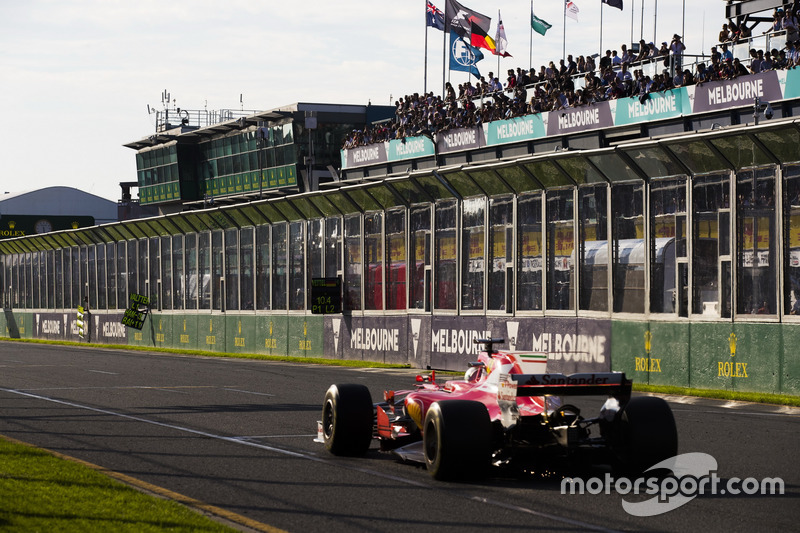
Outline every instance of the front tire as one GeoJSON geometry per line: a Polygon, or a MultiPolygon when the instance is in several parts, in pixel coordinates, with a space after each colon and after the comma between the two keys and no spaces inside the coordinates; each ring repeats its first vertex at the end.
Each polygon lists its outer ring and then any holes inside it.
{"type": "Polygon", "coordinates": [[[372,441],[374,412],[371,396],[367,387],[359,384],[333,384],[326,393],[322,413],[323,437],[326,448],[334,455],[343,456],[364,456],[367,452],[372,441]]]}
{"type": "Polygon", "coordinates": [[[444,400],[431,405],[425,417],[423,439],[426,467],[430,474],[438,480],[479,479],[485,476],[490,465],[492,428],[488,411],[482,403],[465,400],[444,400]]]}

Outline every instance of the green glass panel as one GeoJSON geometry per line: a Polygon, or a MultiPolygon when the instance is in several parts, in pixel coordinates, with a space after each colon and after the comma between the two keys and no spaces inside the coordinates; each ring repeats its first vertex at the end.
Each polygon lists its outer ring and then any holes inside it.
{"type": "Polygon", "coordinates": [[[406,178],[398,179],[385,182],[395,189],[406,202],[410,205],[427,202],[431,199],[419,188],[413,180],[406,178]]]}
{"type": "Polygon", "coordinates": [[[573,185],[570,179],[559,170],[551,161],[544,160],[524,163],[525,168],[527,168],[545,188],[549,188],[562,186],[573,185]]]}
{"type": "Polygon", "coordinates": [[[327,199],[331,201],[342,213],[347,214],[352,213],[359,212],[358,206],[354,204],[352,200],[347,196],[338,191],[326,195],[327,199]]]}
{"type": "Polygon", "coordinates": [[[589,156],[588,158],[603,174],[610,182],[621,182],[642,179],[621,156],[613,152],[609,152],[602,154],[589,156]]]}
{"type": "Polygon", "coordinates": [[[725,170],[729,168],[729,164],[718,157],[712,149],[704,141],[693,141],[691,142],[673,143],[666,145],[682,163],[686,165],[692,173],[700,174],[725,170]]]}
{"type": "Polygon", "coordinates": [[[323,215],[327,217],[340,215],[341,213],[333,203],[329,200],[327,195],[322,195],[318,196],[313,196],[309,198],[309,201],[312,202],[323,215]]]}
{"type": "Polygon", "coordinates": [[[467,169],[466,172],[481,189],[488,195],[492,196],[504,194],[512,192],[504,182],[500,179],[494,170],[488,169],[475,170],[467,169]]]}
{"type": "Polygon", "coordinates": [[[541,186],[519,165],[514,165],[505,167],[495,168],[496,171],[517,194],[541,189],[541,186]]]}
{"type": "Polygon", "coordinates": [[[427,176],[412,177],[420,187],[422,189],[434,200],[449,198],[453,198],[454,195],[448,190],[446,186],[442,183],[433,175],[425,175],[427,176]]]}
{"type": "Polygon", "coordinates": [[[290,201],[294,206],[297,210],[301,212],[304,218],[308,219],[317,218],[320,216],[319,214],[311,203],[308,198],[301,197],[299,198],[292,198],[290,201]]]}
{"type": "Polygon", "coordinates": [[[441,177],[447,181],[462,197],[469,197],[483,194],[483,192],[479,186],[471,179],[467,173],[460,171],[461,172],[440,173],[441,177]]]}
{"type": "Polygon", "coordinates": [[[755,133],[755,137],[779,160],[783,163],[787,163],[800,161],[800,151],[797,146],[800,146],[800,131],[792,127],[788,127],[777,130],[767,131],[755,133]]]}
{"type": "Polygon", "coordinates": [[[753,166],[774,163],[771,159],[751,138],[744,134],[734,136],[712,139],[709,140],[736,169],[753,166]]]}
{"type": "Polygon", "coordinates": [[[629,155],[635,164],[650,178],[658,178],[685,174],[684,170],[679,164],[672,160],[669,154],[661,147],[649,147],[645,148],[635,148],[625,149],[624,152],[629,155]]]}
{"type": "Polygon", "coordinates": [[[287,220],[287,218],[280,212],[270,203],[263,203],[255,204],[255,207],[265,215],[267,219],[273,223],[287,220]]]}
{"type": "Polygon", "coordinates": [[[356,188],[348,187],[342,190],[359,206],[361,211],[370,211],[379,209],[382,207],[362,188],[356,188]]]}
{"type": "Polygon", "coordinates": [[[389,188],[384,184],[366,187],[366,189],[372,197],[376,199],[379,204],[385,209],[399,205],[398,200],[389,188]]]}
{"type": "Polygon", "coordinates": [[[268,224],[269,220],[265,217],[263,213],[254,207],[252,206],[244,206],[238,207],[245,215],[257,225],[268,224]]]}
{"type": "Polygon", "coordinates": [[[604,177],[582,157],[576,156],[577,157],[561,158],[555,162],[561,166],[574,181],[580,185],[598,183],[606,183],[604,177]]]}

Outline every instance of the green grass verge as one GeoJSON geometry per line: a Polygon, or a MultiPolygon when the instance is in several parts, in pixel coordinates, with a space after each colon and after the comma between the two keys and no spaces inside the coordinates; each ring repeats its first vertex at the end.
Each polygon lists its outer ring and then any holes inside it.
{"type": "Polygon", "coordinates": [[[737,401],[794,406],[800,407],[800,397],[788,395],[753,392],[747,392],[720,390],[712,390],[671,386],[664,386],[641,384],[634,383],[633,388],[635,391],[674,395],[699,397],[737,401]]]}
{"type": "Polygon", "coordinates": [[[0,529],[5,532],[56,531],[62,532],[113,531],[147,532],[152,531],[187,531],[230,532],[234,530],[210,519],[178,503],[146,494],[87,466],[58,457],[44,450],[0,438],[0,529]]]}

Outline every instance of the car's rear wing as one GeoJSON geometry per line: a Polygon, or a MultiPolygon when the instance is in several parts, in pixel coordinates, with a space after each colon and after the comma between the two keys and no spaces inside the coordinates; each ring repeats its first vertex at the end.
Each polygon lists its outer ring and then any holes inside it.
{"type": "Polygon", "coordinates": [[[604,395],[613,396],[619,399],[626,399],[630,397],[632,386],[632,380],[628,380],[623,372],[603,372],[601,373],[579,373],[568,375],[558,373],[536,374],[509,374],[505,380],[500,380],[500,394],[509,399],[513,397],[526,396],[564,396],[587,395],[604,395]]]}

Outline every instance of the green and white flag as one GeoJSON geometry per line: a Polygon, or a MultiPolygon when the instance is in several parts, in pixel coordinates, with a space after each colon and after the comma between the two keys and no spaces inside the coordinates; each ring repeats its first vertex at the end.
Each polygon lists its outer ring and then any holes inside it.
{"type": "Polygon", "coordinates": [[[552,27],[552,25],[536,16],[532,11],[531,13],[531,25],[533,30],[540,34],[544,36],[546,31],[552,27]]]}

